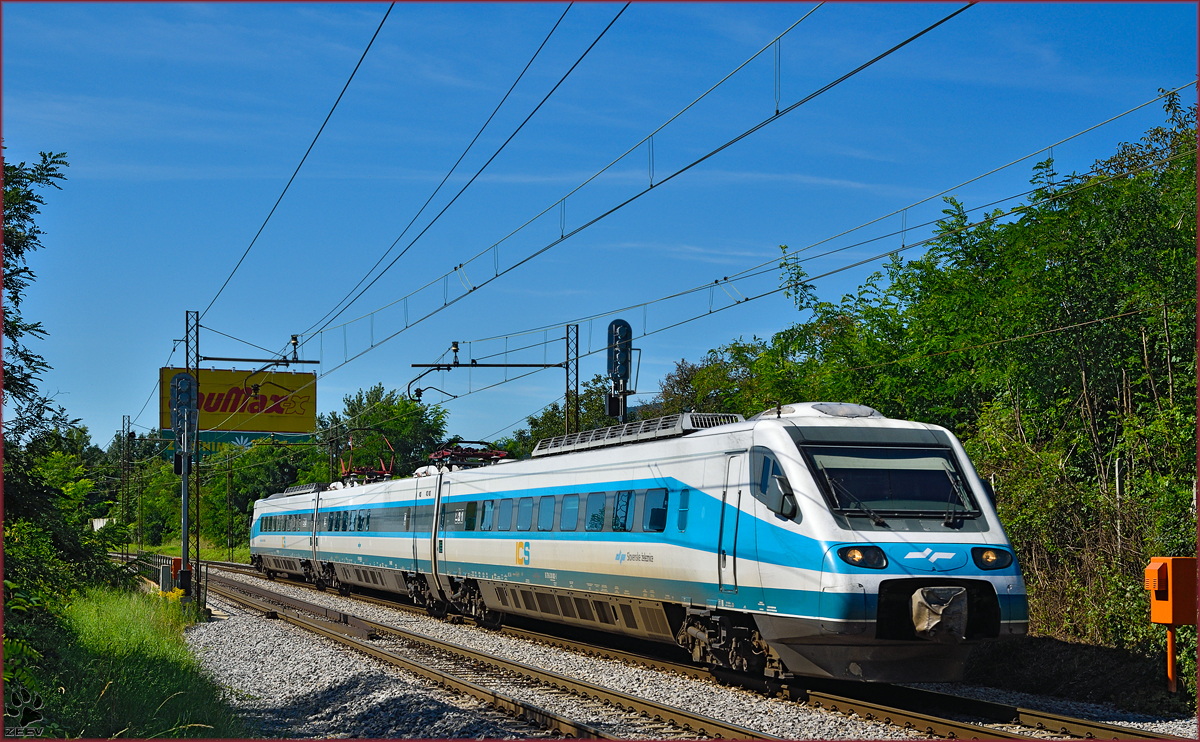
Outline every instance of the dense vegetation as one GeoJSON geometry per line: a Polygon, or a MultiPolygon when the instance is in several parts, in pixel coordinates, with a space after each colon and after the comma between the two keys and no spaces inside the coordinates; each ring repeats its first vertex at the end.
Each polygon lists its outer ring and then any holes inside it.
{"type": "MultiPolygon", "coordinates": [[[[1014,211],[979,214],[951,198],[937,233],[918,256],[897,255],[849,296],[820,301],[799,260],[785,251],[780,278],[796,301],[798,320],[767,339],[734,340],[699,359],[680,361],[642,417],[686,410],[755,413],[781,402],[827,400],[864,403],[889,416],[946,425],[960,435],[982,475],[994,481],[1001,516],[1015,546],[1030,590],[1032,630],[1042,638],[1083,642],[1143,654],[1161,653],[1163,629],[1150,625],[1141,571],[1152,555],[1195,555],[1196,417],[1196,112],[1168,98],[1167,121],[1082,175],[1060,176],[1049,161],[1036,166],[1027,202],[1014,211]]],[[[179,548],[179,481],[153,432],[100,446],[38,387],[47,363],[27,344],[46,335],[44,327],[21,316],[21,300],[35,278],[26,261],[41,245],[35,219],[44,193],[63,179],[64,155],[44,154],[36,165],[5,165],[4,351],[7,418],[4,424],[5,685],[43,691],[63,685],[80,664],[111,670],[117,692],[128,686],[119,661],[82,606],[119,616],[153,608],[85,590],[85,586],[126,587],[130,578],[106,559],[106,551],[130,543],[179,548]],[[88,527],[95,517],[111,518],[99,532],[88,527]]],[[[446,438],[447,413],[378,386],[345,397],[342,411],[322,416],[311,444],[260,443],[247,449],[227,445],[203,461],[199,530],[206,547],[245,549],[253,502],[293,484],[336,479],[347,469],[362,467],[408,475],[446,438]]],[[[121,713],[100,714],[89,684],[74,683],[67,693],[47,695],[51,731],[110,736],[130,723],[121,713]]],[[[126,734],[236,734],[219,713],[206,721],[146,714],[126,734]]],[[[562,433],[563,405],[554,402],[500,444],[516,456],[526,456],[538,439],[562,433]]],[[[210,692],[167,635],[139,645],[171,667],[163,672],[202,695],[210,692]]],[[[604,379],[587,381],[581,399],[583,428],[614,424],[604,413],[604,379]]],[[[1195,630],[1183,629],[1179,654],[1189,695],[1195,688],[1195,630]]],[[[158,606],[158,625],[177,628],[171,605],[158,606]]]]}

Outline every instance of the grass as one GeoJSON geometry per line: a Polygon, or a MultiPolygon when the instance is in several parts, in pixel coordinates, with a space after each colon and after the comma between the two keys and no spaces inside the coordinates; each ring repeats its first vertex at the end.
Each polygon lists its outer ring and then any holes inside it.
{"type": "Polygon", "coordinates": [[[210,738],[246,737],[247,731],[223,698],[221,689],[202,672],[199,663],[186,646],[182,631],[191,620],[177,600],[139,592],[92,589],[63,608],[53,652],[47,652],[48,669],[55,675],[43,714],[67,735],[89,738],[205,737],[210,738]]]}
{"type": "MultiPolygon", "coordinates": [[[[230,561],[250,564],[250,550],[248,545],[241,545],[233,547],[233,558],[230,560],[230,552],[227,547],[211,543],[202,538],[201,543],[201,558],[206,559],[211,559],[219,561],[230,561]]],[[[181,556],[181,542],[176,539],[157,546],[142,546],[143,550],[170,556],[181,556]]],[[[194,542],[189,545],[189,558],[193,558],[194,542]]]]}

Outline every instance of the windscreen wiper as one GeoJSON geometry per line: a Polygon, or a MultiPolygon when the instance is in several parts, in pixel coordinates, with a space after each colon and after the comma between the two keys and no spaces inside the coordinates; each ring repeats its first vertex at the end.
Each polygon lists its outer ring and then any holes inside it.
{"type": "Polygon", "coordinates": [[[965,510],[967,507],[967,499],[961,484],[947,464],[943,460],[943,470],[952,485],[953,490],[948,498],[947,508],[945,514],[942,525],[949,528],[958,520],[957,511],[958,502],[955,499],[956,496],[961,499],[965,510]]]}
{"type": "Polygon", "coordinates": [[[887,526],[886,521],[864,503],[845,486],[830,476],[824,466],[820,466],[821,471],[825,478],[832,488],[836,488],[847,496],[867,514],[875,525],[880,526],[887,526]]]}

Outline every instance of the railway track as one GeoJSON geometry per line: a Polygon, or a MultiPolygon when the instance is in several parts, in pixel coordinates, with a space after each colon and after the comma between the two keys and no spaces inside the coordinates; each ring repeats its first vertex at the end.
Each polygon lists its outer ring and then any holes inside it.
{"type": "MultiPolygon", "coordinates": [[[[744,675],[677,662],[650,654],[639,653],[517,627],[506,626],[499,630],[503,634],[591,656],[616,660],[624,663],[750,689],[827,710],[891,724],[933,736],[955,739],[1044,739],[1050,736],[1066,738],[1142,740],[1183,740],[1188,738],[1154,733],[1133,727],[1109,724],[1025,708],[1013,705],[958,696],[901,685],[848,683],[807,678],[795,678],[782,682],[748,677],[744,675]]],[[[426,616],[426,610],[417,606],[354,592],[351,599],[426,616]]],[[[206,562],[212,566],[267,580],[249,565],[221,562],[206,562]]],[[[316,591],[310,583],[276,577],[279,583],[316,591]]]]}
{"type": "Polygon", "coordinates": [[[623,739],[604,727],[635,727],[634,737],[757,739],[774,741],[777,737],[487,653],[414,632],[398,626],[365,619],[242,582],[210,575],[208,585],[210,594],[266,613],[456,690],[567,736],[607,739],[623,739]],[[519,697],[484,686],[500,682],[555,697],[573,707],[572,716],[618,717],[615,722],[581,722],[519,697]]]}

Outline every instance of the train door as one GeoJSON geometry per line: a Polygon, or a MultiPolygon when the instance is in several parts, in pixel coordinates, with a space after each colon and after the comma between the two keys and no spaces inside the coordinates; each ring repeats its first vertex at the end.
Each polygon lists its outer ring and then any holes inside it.
{"type": "Polygon", "coordinates": [[[434,491],[438,483],[435,477],[417,479],[416,503],[413,509],[412,545],[416,571],[425,574],[430,574],[432,569],[431,534],[433,521],[434,499],[434,491]]]}
{"type": "Polygon", "coordinates": [[[745,451],[725,453],[725,475],[722,496],[722,505],[717,547],[718,565],[718,581],[720,592],[737,593],[737,535],[740,516],[740,504],[743,487],[743,472],[746,457],[745,451]]]}
{"type": "Polygon", "coordinates": [[[309,538],[310,545],[311,559],[314,571],[320,572],[318,557],[318,545],[320,533],[320,515],[319,510],[321,493],[318,491],[314,496],[311,534],[309,538]]]}
{"type": "Polygon", "coordinates": [[[433,553],[435,582],[443,589],[447,589],[449,585],[445,583],[443,574],[446,555],[445,546],[447,526],[446,519],[446,510],[450,489],[450,482],[442,475],[438,476],[438,488],[434,512],[435,521],[433,529],[434,541],[432,547],[433,553]]]}
{"type": "Polygon", "coordinates": [[[402,509],[401,521],[398,525],[400,531],[404,534],[402,538],[400,555],[402,559],[402,569],[411,572],[418,572],[417,547],[417,534],[415,529],[417,496],[420,491],[420,480],[414,477],[412,481],[414,488],[411,493],[413,501],[413,505],[402,509]]]}

